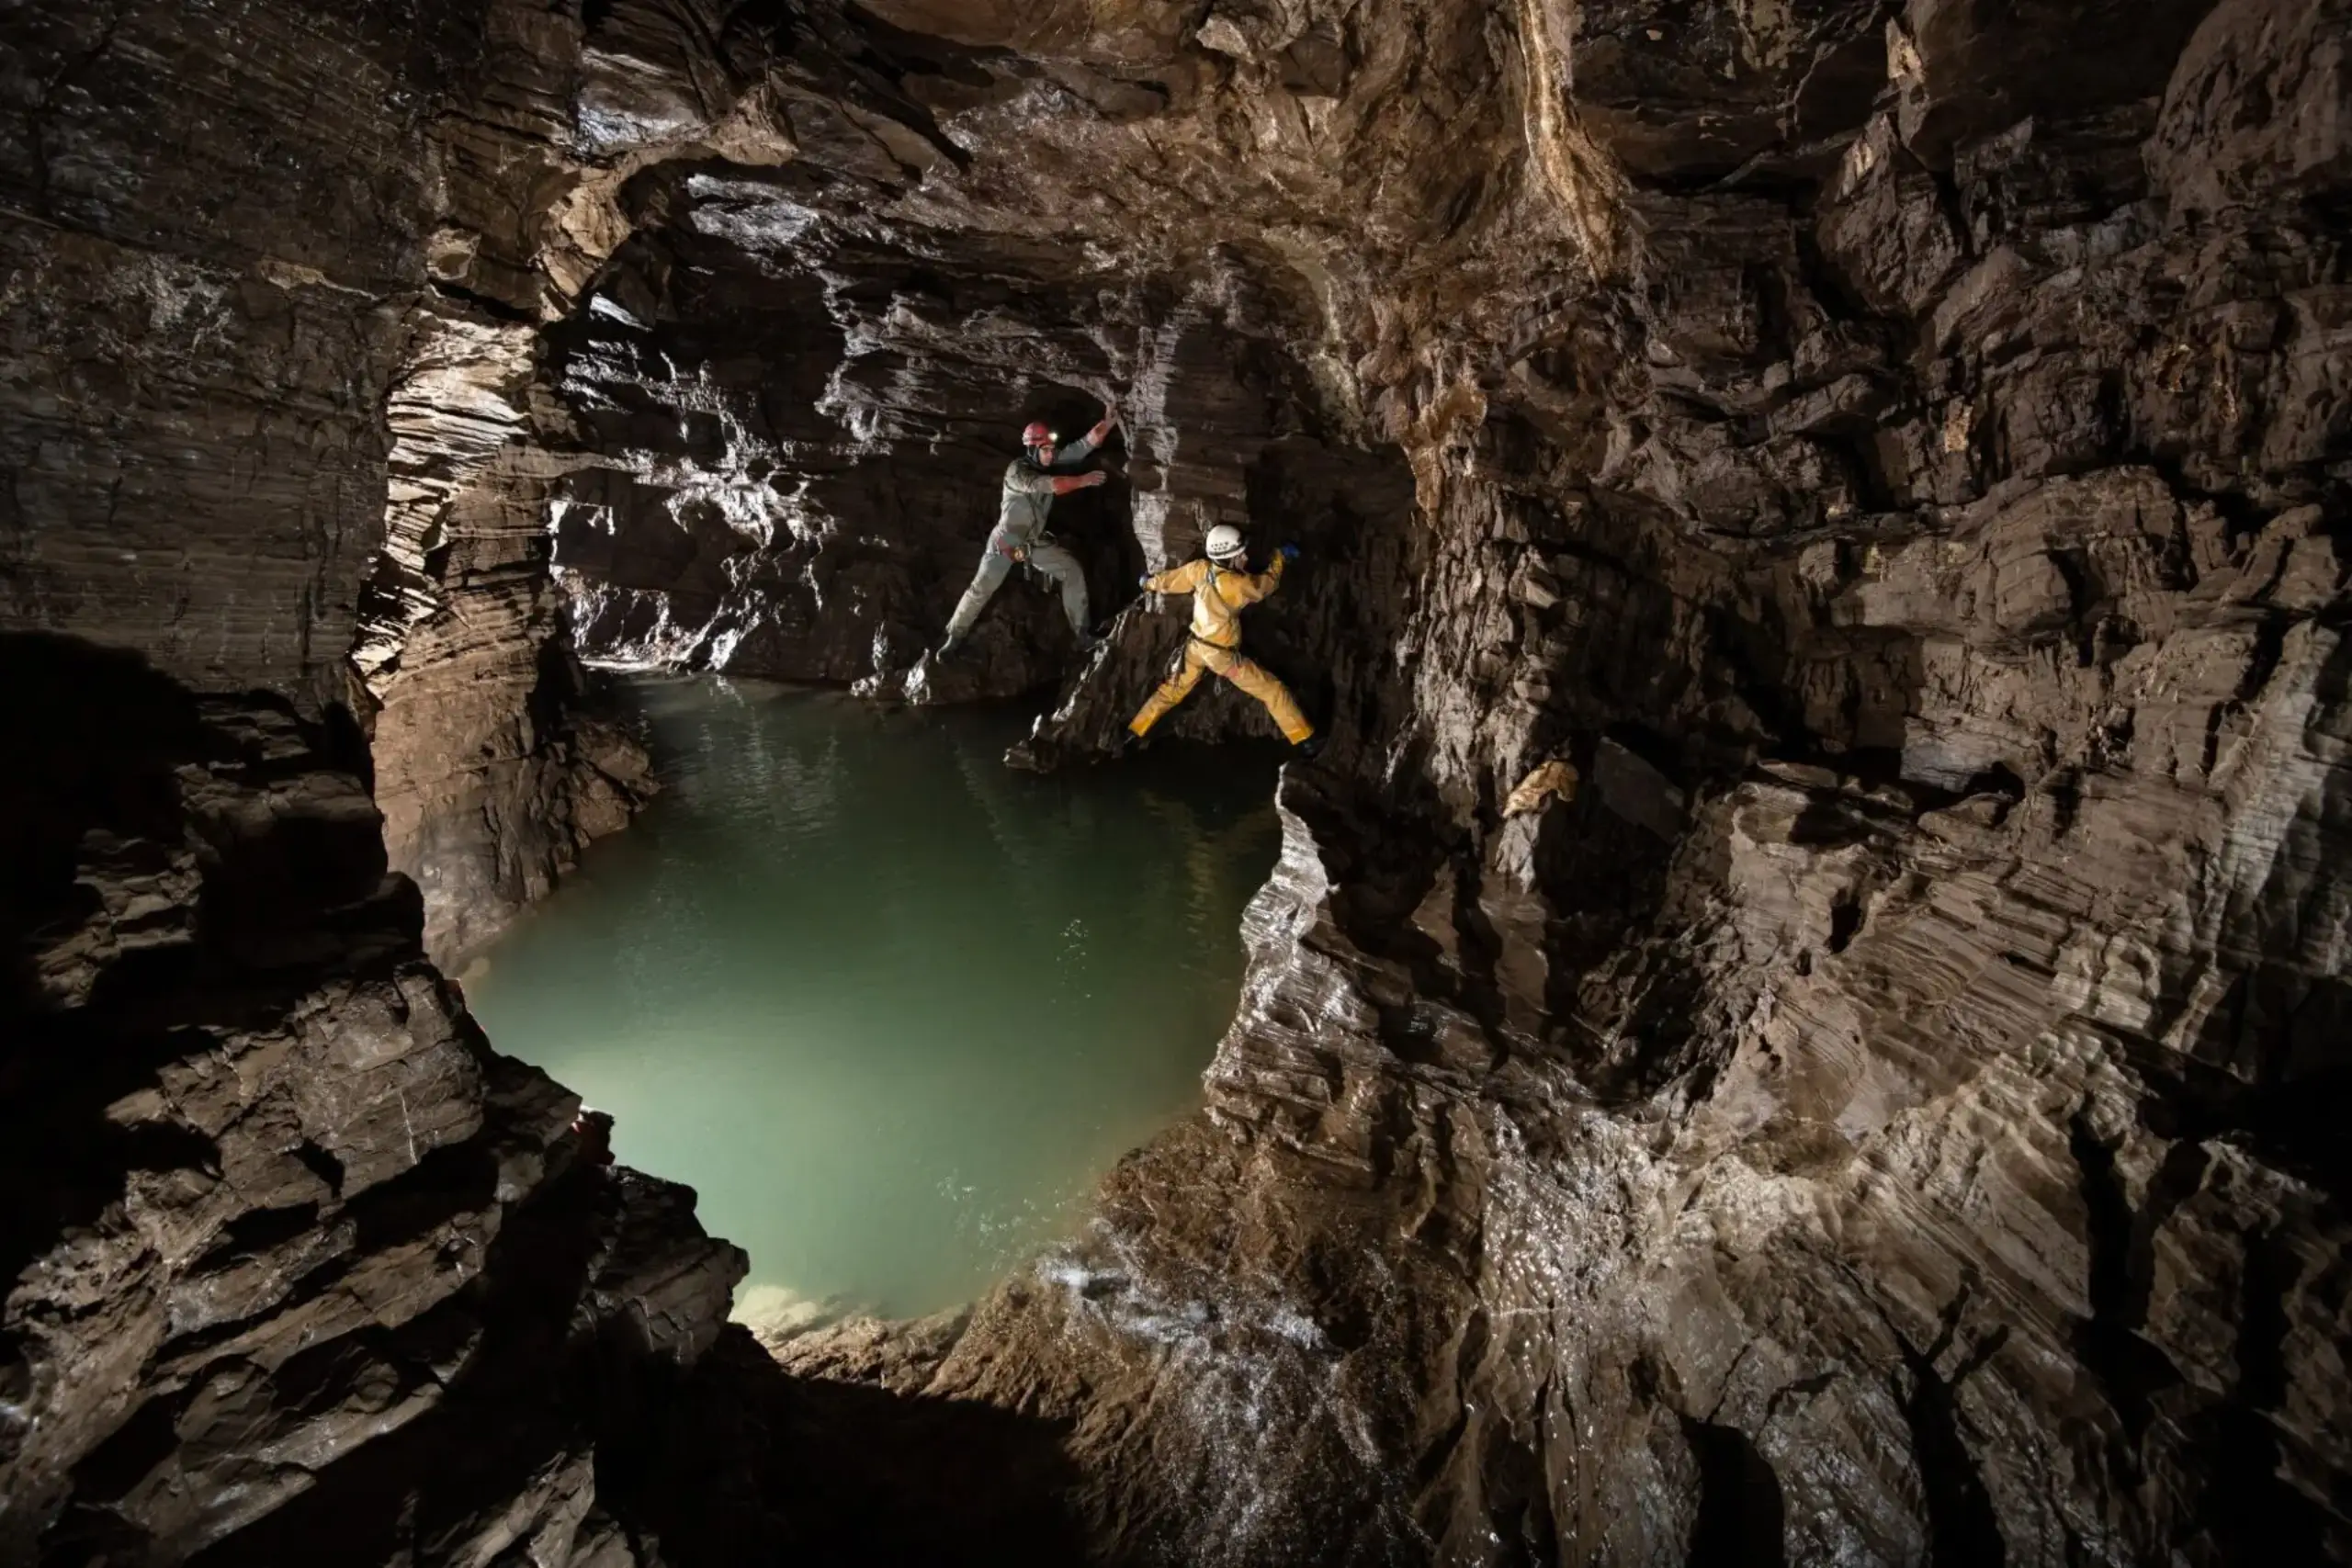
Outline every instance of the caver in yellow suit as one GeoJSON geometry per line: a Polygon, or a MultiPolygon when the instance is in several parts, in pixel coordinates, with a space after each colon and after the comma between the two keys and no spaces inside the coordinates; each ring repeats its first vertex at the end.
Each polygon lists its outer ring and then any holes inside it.
{"type": "Polygon", "coordinates": [[[1211,532],[1212,556],[1141,581],[1146,591],[1163,593],[1192,592],[1193,604],[1190,633],[1179,669],[1157,689],[1130,722],[1129,730],[1140,739],[1162,716],[1190,694],[1205,671],[1218,674],[1263,705],[1289,740],[1299,746],[1310,742],[1316,733],[1283,682],[1240,653],[1239,611],[1271,594],[1281,581],[1286,563],[1296,555],[1294,547],[1284,547],[1263,574],[1249,574],[1238,530],[1222,525],[1211,532]]]}

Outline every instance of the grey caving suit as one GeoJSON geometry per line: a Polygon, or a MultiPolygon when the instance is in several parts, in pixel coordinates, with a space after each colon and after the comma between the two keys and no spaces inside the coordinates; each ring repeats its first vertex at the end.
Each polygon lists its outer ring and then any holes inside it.
{"type": "Polygon", "coordinates": [[[1089,597],[1083,567],[1076,556],[1046,535],[1046,525],[1055,499],[1057,472],[1086,460],[1101,443],[1091,434],[1057,450],[1053,468],[1039,468],[1026,453],[1008,466],[1003,482],[1001,515],[972,581],[951,616],[946,632],[950,640],[965,637],[1015,565],[1024,560],[1058,585],[1064,610],[1074,633],[1083,641],[1090,626],[1089,597]]]}

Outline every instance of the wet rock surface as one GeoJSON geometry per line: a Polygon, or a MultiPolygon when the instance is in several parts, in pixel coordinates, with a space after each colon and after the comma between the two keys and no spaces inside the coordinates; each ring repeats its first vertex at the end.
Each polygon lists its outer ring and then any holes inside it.
{"type": "MultiPolygon", "coordinates": [[[[254,0],[208,33],[163,6],[10,20],[9,373],[0,380],[10,619],[132,647],[210,698],[110,687],[134,755],[46,715],[121,792],[41,794],[27,811],[96,813],[20,846],[54,899],[19,923],[22,995],[41,1023],[122,1041],[120,1083],[17,1055],[36,1191],[7,1310],[8,1529],[71,1553],[266,1562],[346,1509],[421,1561],[703,1561],[1019,1550],[1138,1562],[2269,1562],[2352,1557],[2346,1370],[2346,5],[1443,3],[458,5],[344,20],[254,0]],[[1178,647],[1182,615],[1131,589],[1220,521],[1305,556],[1249,636],[1332,739],[1283,779],[1284,856],[1247,920],[1251,972],[1198,1115],[1120,1167],[1091,1233],[954,1318],[702,1348],[727,1269],[668,1190],[564,1163],[563,1097],[492,1056],[415,953],[416,907],[372,851],[359,746],[436,955],[476,942],[643,795],[642,755],[598,724],[578,655],[844,683],[897,701],[1040,694],[1026,766],[1094,764],[1178,647]],[[1114,485],[1057,507],[1111,636],[1077,660],[1047,595],[1008,584],[958,665],[923,660],[975,561],[1022,422],[1080,430],[1114,398],[1114,485]],[[426,1118],[393,1140],[376,1083],[413,1081],[426,1118]],[[168,139],[177,89],[240,107],[168,139]]],[[[1255,705],[1211,683],[1164,727],[1180,742],[1265,732],[1255,705]]]]}
{"type": "Polygon", "coordinates": [[[387,869],[379,818],[340,742],[282,699],[198,697],[132,656],[55,637],[0,637],[8,732],[28,763],[6,785],[6,1292],[0,1305],[0,1558],[11,1562],[490,1561],[513,1549],[545,1562],[612,1561],[621,1528],[597,1503],[598,1441],[626,1420],[630,1402],[692,1363],[719,1334],[742,1257],[695,1226],[687,1190],[583,1158],[576,1096],[488,1047],[455,992],[423,959],[416,887],[387,869]]]}
{"type": "MultiPolygon", "coordinates": [[[[2343,1556],[2344,1168],[2321,1134],[2341,1109],[2341,887],[2344,785],[2342,397],[2310,368],[2336,353],[2338,109],[2306,106],[2343,23],[2227,5],[2137,17],[2071,7],[2007,19],[1822,6],[1785,17],[1523,7],[1577,62],[1576,113],[1530,161],[1582,252],[1547,294],[1513,250],[1544,192],[1469,185],[1445,205],[1457,276],[1374,275],[1384,212],[1316,256],[1323,310],[1271,329],[1298,364],[1340,358],[1349,399],[1302,381],[1282,413],[1323,439],[1396,442],[1413,493],[1356,511],[1329,599],[1306,601],[1310,653],[1337,666],[1333,754],[1284,784],[1289,850],[1250,922],[1254,969],[1209,1083],[1208,1114],[1122,1168],[1095,1233],[945,1331],[856,1328],[792,1341],[788,1366],[1065,1418],[1089,1537],[1147,1562],[2233,1561],[2343,1556]],[[1501,798],[1548,759],[1572,761],[1582,786],[1507,823],[1501,798]],[[2069,71],[2011,69],[2030,38],[2075,40],[2069,71]]],[[[1280,165],[1282,105],[1316,99],[1293,59],[1310,7],[1198,30],[1215,62],[1154,137],[1164,162],[1233,160],[1201,225],[1268,218],[1249,178],[1280,165]],[[1247,152],[1177,130],[1207,105],[1268,107],[1247,152]]],[[[1168,626],[1132,611],[1025,750],[1047,764],[1098,753],[1173,642],[1168,626]]],[[[892,7],[893,20],[1099,65],[1181,44],[892,7]]],[[[1056,173],[1117,210],[1118,128],[1023,130],[1074,151],[1056,173]]],[[[1362,120],[1317,147],[1329,164],[1400,145],[1362,120]]],[[[1428,23],[1417,87],[1498,59],[1447,54],[1428,23]]],[[[1371,56],[1396,14],[1356,10],[1342,35],[1371,56]]],[[[1492,172],[1431,152],[1418,178],[1492,172]]],[[[1261,536],[1297,503],[1242,512],[1261,536]]]]}
{"type": "Polygon", "coordinates": [[[356,750],[275,697],[199,697],[130,654],[55,637],[0,635],[0,721],[28,763],[0,791],[8,989],[0,1016],[0,1170],[10,1198],[0,1232],[0,1561],[14,1564],[564,1563],[612,1568],[769,1561],[1080,1561],[1059,1499],[1071,1479],[1053,1427],[1027,1415],[794,1379],[726,1315],[743,1256],[696,1225],[691,1190],[610,1164],[600,1120],[539,1071],[496,1054],[422,952],[419,890],[387,868],[379,818],[351,766],[356,750]]]}

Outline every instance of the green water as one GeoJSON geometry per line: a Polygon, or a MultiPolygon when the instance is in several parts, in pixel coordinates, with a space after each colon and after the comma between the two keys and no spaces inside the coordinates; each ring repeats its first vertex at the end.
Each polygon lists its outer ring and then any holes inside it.
{"type": "Polygon", "coordinates": [[[1118,1156],[1188,1110],[1238,994],[1240,909],[1272,868],[1279,837],[1269,800],[1275,762],[1256,750],[1160,755],[1045,780],[1005,769],[1000,756],[1026,726],[1017,712],[885,713],[837,696],[669,679],[629,688],[650,720],[665,789],[629,831],[605,842],[467,977],[468,997],[498,1048],[537,1064],[616,1118],[615,1152],[625,1163],[695,1187],[705,1226],[747,1249],[752,1265],[738,1311],[799,1303],[910,1315],[967,1300],[1015,1262],[1079,1223],[1097,1179],[1118,1156]]]}

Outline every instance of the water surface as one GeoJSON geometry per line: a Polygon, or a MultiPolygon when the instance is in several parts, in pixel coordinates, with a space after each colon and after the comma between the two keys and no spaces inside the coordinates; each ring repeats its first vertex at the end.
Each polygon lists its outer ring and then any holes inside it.
{"type": "Polygon", "coordinates": [[[582,867],[492,950],[467,980],[468,997],[498,1048],[537,1064],[616,1117],[615,1150],[623,1162],[696,1187],[705,1227],[747,1248],[752,1268],[738,1309],[789,1299],[908,1315],[959,1303],[1078,1220],[1102,1172],[1198,1100],[1198,1080],[1238,1000],[1239,912],[1274,862],[1273,760],[1257,748],[1156,754],[1066,777],[1038,779],[1001,765],[1026,716],[1012,711],[883,712],[839,696],[669,679],[631,685],[652,727],[665,789],[629,831],[590,850],[582,867]]]}

